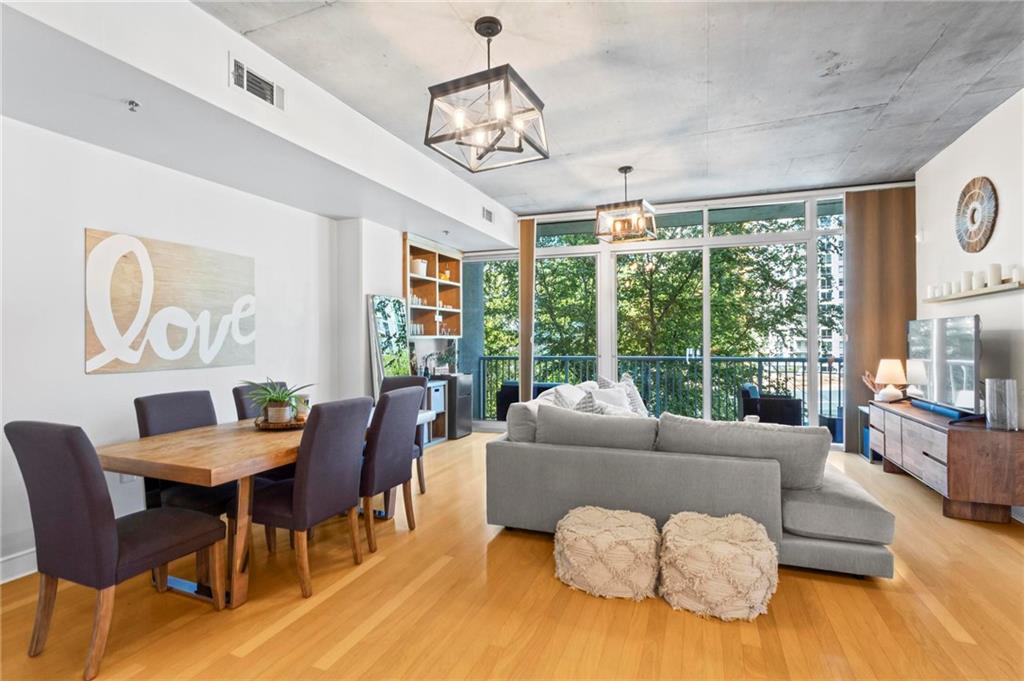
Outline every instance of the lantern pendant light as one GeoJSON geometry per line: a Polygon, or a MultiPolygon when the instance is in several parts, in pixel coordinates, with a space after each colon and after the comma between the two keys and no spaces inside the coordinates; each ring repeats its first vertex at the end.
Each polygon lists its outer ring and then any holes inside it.
{"type": "Polygon", "coordinates": [[[502,31],[501,21],[494,17],[482,17],[475,22],[475,31],[487,40],[487,70],[429,87],[430,99],[424,144],[473,173],[548,158],[549,154],[543,115],[544,104],[516,71],[508,64],[491,68],[490,41],[502,31]]]}
{"type": "Polygon", "coordinates": [[[621,166],[617,171],[623,175],[624,187],[624,198],[623,202],[600,205],[596,207],[595,234],[599,239],[606,241],[649,240],[656,240],[655,210],[645,199],[628,200],[628,174],[633,171],[633,166],[621,166]]]}

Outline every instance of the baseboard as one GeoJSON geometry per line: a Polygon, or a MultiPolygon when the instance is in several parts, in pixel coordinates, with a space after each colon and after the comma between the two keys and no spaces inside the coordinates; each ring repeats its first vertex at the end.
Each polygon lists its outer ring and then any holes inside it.
{"type": "Polygon", "coordinates": [[[36,561],[35,549],[31,548],[0,558],[0,583],[5,583],[35,572],[37,568],[36,561]]]}

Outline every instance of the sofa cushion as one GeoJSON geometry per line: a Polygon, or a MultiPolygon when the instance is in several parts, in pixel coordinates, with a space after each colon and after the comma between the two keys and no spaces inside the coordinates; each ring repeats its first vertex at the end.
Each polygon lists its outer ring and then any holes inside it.
{"type": "Polygon", "coordinates": [[[824,469],[831,442],[831,435],[827,428],[725,421],[709,421],[674,415],[666,412],[661,415],[656,450],[666,452],[776,459],[781,467],[781,487],[791,489],[814,489],[822,484],[824,469]]]}
{"type": "Polygon", "coordinates": [[[651,451],[657,435],[658,421],[652,418],[644,418],[589,414],[567,410],[541,403],[538,407],[536,422],[536,443],[599,447],[651,451]]]}
{"type": "Polygon", "coordinates": [[[605,389],[618,388],[623,390],[626,394],[629,401],[629,406],[632,411],[637,414],[646,417],[650,415],[644,402],[630,374],[625,372],[621,377],[619,382],[614,382],[604,377],[598,376],[598,384],[600,389],[605,389]]]}
{"type": "Polygon", "coordinates": [[[818,489],[808,490],[783,489],[782,494],[782,517],[783,527],[786,532],[807,537],[878,544],[890,544],[893,540],[895,525],[894,515],[886,509],[858,483],[833,466],[829,465],[825,467],[823,483],[818,489]]]}

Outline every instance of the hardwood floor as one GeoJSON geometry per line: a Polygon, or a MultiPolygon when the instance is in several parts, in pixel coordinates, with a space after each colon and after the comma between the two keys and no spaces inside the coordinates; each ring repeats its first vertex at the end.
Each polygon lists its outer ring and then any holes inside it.
{"type": "MultiPolygon", "coordinates": [[[[339,518],[319,526],[309,548],[313,596],[303,600],[296,579],[296,552],[282,547],[270,555],[260,532],[256,532],[249,600],[241,609],[216,612],[208,605],[171,593],[157,594],[148,573],[120,585],[100,679],[552,678],[814,679],[1024,679],[1024,526],[987,524],[944,518],[940,497],[906,476],[889,475],[853,454],[832,454],[832,459],[897,514],[896,575],[892,580],[864,579],[784,568],[768,613],[753,622],[724,623],[674,611],[658,598],[639,603],[598,599],[568,589],[554,578],[551,537],[487,526],[484,519],[484,444],[493,434],[478,434],[431,449],[425,458],[430,493],[413,497],[418,528],[410,534],[403,513],[376,525],[377,551],[355,566],[347,519],[339,518]]],[[[96,591],[61,582],[45,651],[38,658],[27,657],[39,578],[30,576],[2,586],[2,679],[79,679],[88,644],[96,591]]],[[[192,574],[192,559],[172,563],[171,574],[192,574]]]]}

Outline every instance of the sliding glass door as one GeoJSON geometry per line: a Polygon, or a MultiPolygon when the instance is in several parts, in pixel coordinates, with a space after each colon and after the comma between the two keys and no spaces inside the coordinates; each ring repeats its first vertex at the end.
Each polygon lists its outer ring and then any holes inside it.
{"type": "Polygon", "coordinates": [[[597,331],[596,258],[592,256],[577,256],[537,259],[536,266],[534,345],[534,384],[559,383],[577,383],[595,378],[597,370],[597,331]]]}

